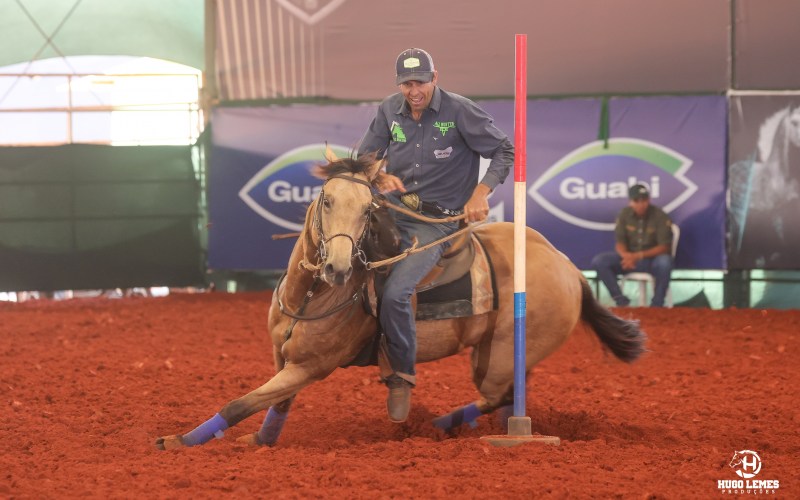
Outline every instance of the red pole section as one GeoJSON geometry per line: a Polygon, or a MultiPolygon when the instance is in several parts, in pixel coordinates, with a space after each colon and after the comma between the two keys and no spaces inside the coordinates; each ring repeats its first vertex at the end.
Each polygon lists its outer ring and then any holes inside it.
{"type": "Polygon", "coordinates": [[[515,127],[514,144],[515,148],[514,177],[515,182],[526,182],[526,176],[527,155],[526,140],[526,135],[527,87],[527,34],[517,34],[515,37],[515,48],[516,52],[515,63],[515,127]]]}

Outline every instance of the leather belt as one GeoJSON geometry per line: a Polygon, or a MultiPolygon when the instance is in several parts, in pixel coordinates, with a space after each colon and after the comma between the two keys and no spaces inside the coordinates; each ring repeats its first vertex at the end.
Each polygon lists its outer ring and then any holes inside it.
{"type": "Polygon", "coordinates": [[[440,206],[439,203],[422,201],[416,193],[406,193],[401,196],[400,199],[403,204],[410,209],[417,212],[424,212],[436,216],[442,217],[457,216],[462,214],[464,210],[458,210],[448,209],[440,206]]]}

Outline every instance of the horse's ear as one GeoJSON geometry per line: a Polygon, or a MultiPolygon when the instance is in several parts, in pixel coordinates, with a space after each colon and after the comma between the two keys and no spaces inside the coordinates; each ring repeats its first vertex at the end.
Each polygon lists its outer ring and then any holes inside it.
{"type": "Polygon", "coordinates": [[[328,162],[332,163],[339,160],[339,159],[333,151],[330,146],[330,145],[326,143],[325,157],[328,162]]]}
{"type": "Polygon", "coordinates": [[[373,161],[368,167],[365,172],[370,182],[373,181],[384,167],[387,162],[386,158],[379,160],[373,161]]]}

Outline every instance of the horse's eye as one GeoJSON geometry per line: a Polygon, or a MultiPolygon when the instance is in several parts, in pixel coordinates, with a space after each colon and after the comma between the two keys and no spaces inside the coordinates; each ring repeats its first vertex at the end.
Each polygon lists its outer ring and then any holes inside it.
{"type": "Polygon", "coordinates": [[[331,205],[331,204],[330,200],[326,197],[322,200],[323,205],[326,209],[330,209],[331,205]]]}

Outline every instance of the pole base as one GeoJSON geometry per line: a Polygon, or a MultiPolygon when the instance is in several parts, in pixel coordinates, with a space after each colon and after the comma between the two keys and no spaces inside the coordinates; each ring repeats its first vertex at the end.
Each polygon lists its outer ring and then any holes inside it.
{"type": "Polygon", "coordinates": [[[498,447],[512,447],[528,443],[536,443],[556,446],[560,445],[560,438],[556,436],[537,435],[531,435],[531,421],[529,417],[515,417],[513,416],[508,419],[508,435],[498,435],[482,436],[480,439],[498,447]]]}

